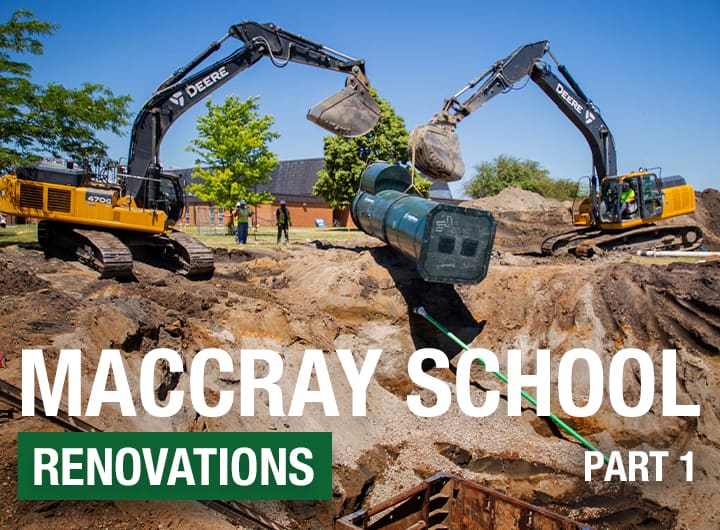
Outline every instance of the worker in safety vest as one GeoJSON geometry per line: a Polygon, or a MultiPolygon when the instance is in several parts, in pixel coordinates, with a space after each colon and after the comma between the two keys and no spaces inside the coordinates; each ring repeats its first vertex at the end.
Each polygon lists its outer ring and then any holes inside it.
{"type": "Polygon", "coordinates": [[[281,240],[281,235],[284,233],[286,245],[289,243],[289,228],[292,224],[290,214],[286,207],[286,201],[281,199],[280,203],[280,207],[276,211],[276,220],[278,229],[277,234],[277,244],[280,244],[281,240]]]}
{"type": "Polygon", "coordinates": [[[242,200],[237,203],[234,215],[236,222],[236,242],[239,244],[245,244],[247,240],[249,220],[252,215],[248,208],[245,200],[242,200]]]}
{"type": "Polygon", "coordinates": [[[628,182],[623,182],[623,190],[620,197],[620,211],[619,216],[621,220],[623,216],[628,209],[630,204],[635,201],[635,193],[634,191],[628,182]]]}

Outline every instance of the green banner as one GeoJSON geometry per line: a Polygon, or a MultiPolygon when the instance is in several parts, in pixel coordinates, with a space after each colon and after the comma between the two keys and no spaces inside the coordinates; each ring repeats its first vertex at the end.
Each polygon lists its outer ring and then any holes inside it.
{"type": "Polygon", "coordinates": [[[332,434],[328,432],[272,433],[258,432],[227,433],[107,432],[76,433],[70,432],[20,432],[18,436],[18,500],[329,500],[332,492],[332,434]]]}

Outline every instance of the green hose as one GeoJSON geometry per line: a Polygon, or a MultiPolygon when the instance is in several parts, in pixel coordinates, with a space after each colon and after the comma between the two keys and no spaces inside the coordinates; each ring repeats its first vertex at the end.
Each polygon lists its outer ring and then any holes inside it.
{"type": "MultiPolygon", "coordinates": [[[[467,345],[431,316],[427,312],[423,307],[415,307],[414,312],[422,316],[437,328],[450,339],[466,351],[471,349],[467,345]]],[[[581,443],[585,447],[593,451],[601,452],[560,418],[551,412],[549,415],[550,419],[556,423],[561,428],[581,443]]],[[[537,401],[530,395],[521,389],[521,395],[537,409],[537,401]]],[[[506,376],[496,370],[493,374],[507,384],[508,380],[506,376]]],[[[608,464],[609,460],[607,456],[601,453],[605,462],[608,464]]],[[[485,365],[481,358],[476,359],[485,365]]]]}

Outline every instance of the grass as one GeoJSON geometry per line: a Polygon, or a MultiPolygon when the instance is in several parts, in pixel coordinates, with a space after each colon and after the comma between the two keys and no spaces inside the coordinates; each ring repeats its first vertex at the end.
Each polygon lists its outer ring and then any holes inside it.
{"type": "MultiPolygon", "coordinates": [[[[326,241],[350,241],[364,237],[364,233],[357,229],[335,228],[321,228],[309,227],[297,228],[291,227],[289,232],[290,242],[319,240],[326,241]]],[[[211,247],[234,248],[238,246],[233,235],[226,234],[224,229],[219,227],[215,229],[206,227],[188,226],[184,231],[211,247]]],[[[275,246],[277,239],[277,229],[273,227],[261,227],[256,230],[251,228],[248,235],[247,245],[266,247],[275,246]]]]}
{"type": "Polygon", "coordinates": [[[37,244],[37,224],[28,224],[26,225],[9,225],[5,228],[0,228],[0,247],[4,247],[12,245],[29,244],[37,244]]]}
{"type": "MultiPolygon", "coordinates": [[[[290,242],[314,240],[333,241],[345,241],[359,239],[365,235],[359,229],[333,228],[294,228],[290,227],[290,242]]],[[[226,234],[224,228],[199,227],[194,225],[186,227],[183,231],[197,238],[210,247],[232,248],[237,247],[234,236],[226,234]]],[[[12,245],[28,245],[37,244],[37,224],[28,224],[26,225],[10,225],[5,229],[0,228],[0,248],[12,245]]],[[[248,245],[261,246],[276,246],[277,231],[275,227],[267,227],[256,230],[250,229],[248,237],[248,245]]]]}

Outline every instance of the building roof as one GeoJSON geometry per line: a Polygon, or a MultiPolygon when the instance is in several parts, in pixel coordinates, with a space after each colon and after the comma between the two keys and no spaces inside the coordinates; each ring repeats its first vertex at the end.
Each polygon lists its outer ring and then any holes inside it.
{"type": "Polygon", "coordinates": [[[323,169],[324,158],[312,158],[284,161],[280,161],[271,174],[271,179],[268,184],[258,186],[258,191],[268,191],[277,198],[294,199],[302,198],[305,202],[325,202],[322,198],[312,195],[312,189],[318,178],[318,172],[323,169]]]}
{"type": "MultiPolygon", "coordinates": [[[[324,158],[310,158],[280,161],[272,173],[268,184],[257,186],[257,192],[268,191],[278,199],[299,200],[306,202],[323,203],[323,199],[312,194],[312,189],[318,178],[318,172],[323,169],[324,158]]],[[[430,197],[434,199],[453,199],[447,182],[433,181],[430,191],[430,197]]],[[[191,182],[192,168],[187,169],[175,170],[171,171],[181,178],[184,188],[191,182]]]]}

